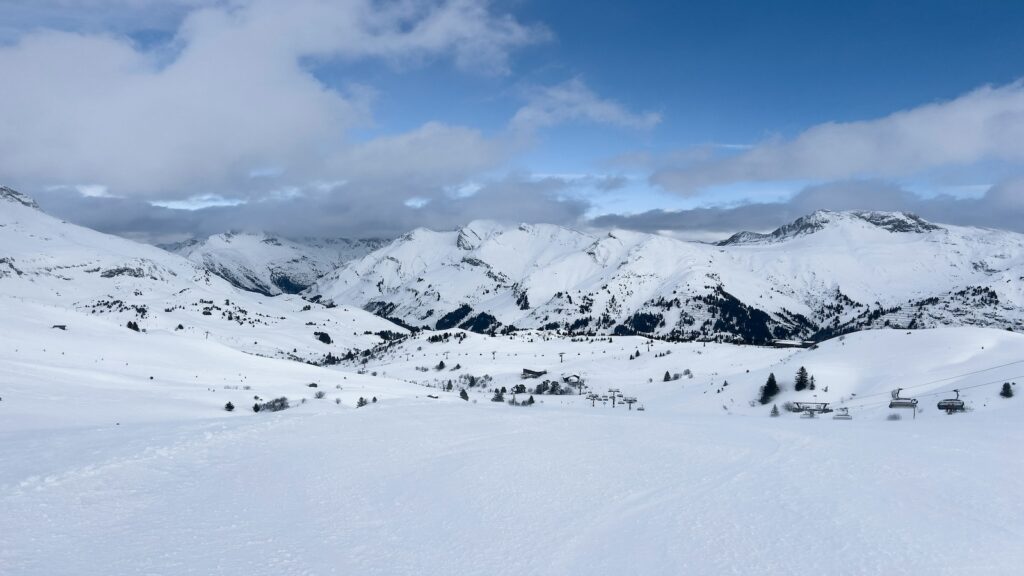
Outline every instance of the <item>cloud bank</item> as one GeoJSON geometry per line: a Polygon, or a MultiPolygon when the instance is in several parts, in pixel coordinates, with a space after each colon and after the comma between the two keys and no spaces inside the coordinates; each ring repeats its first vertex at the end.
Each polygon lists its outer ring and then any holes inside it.
{"type": "Polygon", "coordinates": [[[968,166],[984,161],[1024,162],[1024,148],[1019,143],[1024,140],[1024,83],[1017,82],[1003,87],[983,87],[950,101],[925,105],[870,121],[819,124],[810,128],[791,139],[771,139],[738,154],[725,157],[697,157],[694,161],[674,166],[662,166],[651,175],[650,182],[667,190],[688,195],[698,194],[703,188],[724,183],[799,180],[825,181],[858,178],[897,178],[914,176],[933,169],[968,166]]]}

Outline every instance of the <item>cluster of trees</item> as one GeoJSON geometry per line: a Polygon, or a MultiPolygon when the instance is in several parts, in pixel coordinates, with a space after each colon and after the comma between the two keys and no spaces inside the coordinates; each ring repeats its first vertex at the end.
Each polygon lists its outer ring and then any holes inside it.
{"type": "MultiPolygon", "coordinates": [[[[806,368],[802,366],[797,371],[794,381],[794,391],[812,390],[816,390],[816,382],[814,376],[809,374],[806,368]]],[[[759,401],[762,405],[768,404],[781,390],[773,373],[771,373],[768,378],[764,386],[762,386],[759,401]]]]}
{"type": "Polygon", "coordinates": [[[137,323],[133,321],[128,321],[126,327],[134,331],[138,332],[141,330],[140,329],[137,323]]]}
{"type": "Polygon", "coordinates": [[[253,411],[257,413],[266,411],[273,412],[284,410],[290,407],[288,399],[285,397],[280,397],[263,403],[257,402],[253,405],[253,411]]]}
{"type": "MultiPolygon", "coordinates": [[[[445,363],[442,359],[434,368],[435,370],[440,371],[444,370],[446,367],[445,363]]],[[[462,365],[457,363],[452,369],[454,371],[460,370],[462,365]]]]}
{"type": "Polygon", "coordinates": [[[765,385],[761,387],[761,395],[759,400],[762,405],[766,405],[781,391],[777,383],[774,373],[770,373],[765,385]]]}
{"type": "Polygon", "coordinates": [[[552,380],[544,380],[544,381],[536,385],[531,392],[535,394],[563,395],[572,393],[572,389],[569,387],[563,387],[558,381],[552,380]]]}
{"type": "Polygon", "coordinates": [[[486,374],[479,377],[469,374],[461,374],[458,380],[466,387],[474,387],[479,386],[484,387],[492,381],[492,377],[486,374]]]}
{"type": "Polygon", "coordinates": [[[536,402],[531,394],[526,401],[517,401],[514,397],[508,400],[508,405],[519,406],[531,406],[536,402]]]}
{"type": "Polygon", "coordinates": [[[807,389],[814,391],[816,388],[816,383],[813,375],[809,375],[809,374],[805,367],[801,366],[797,372],[794,383],[794,390],[799,391],[807,389]]]}

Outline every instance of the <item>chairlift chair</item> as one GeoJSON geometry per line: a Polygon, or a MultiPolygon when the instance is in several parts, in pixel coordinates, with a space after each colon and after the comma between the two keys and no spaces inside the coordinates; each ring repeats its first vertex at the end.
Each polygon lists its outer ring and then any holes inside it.
{"type": "Polygon", "coordinates": [[[837,408],[835,413],[832,419],[839,420],[852,420],[853,418],[849,413],[848,408],[842,407],[844,408],[837,408]]]}
{"type": "Polygon", "coordinates": [[[965,404],[963,400],[959,399],[959,390],[953,390],[956,394],[956,398],[952,399],[944,399],[939,401],[937,405],[938,409],[946,411],[948,415],[956,412],[965,410],[965,404]]]}
{"type": "Polygon", "coordinates": [[[889,404],[889,409],[904,408],[916,409],[918,403],[918,399],[902,397],[900,395],[902,388],[898,388],[891,392],[891,400],[889,404]]]}

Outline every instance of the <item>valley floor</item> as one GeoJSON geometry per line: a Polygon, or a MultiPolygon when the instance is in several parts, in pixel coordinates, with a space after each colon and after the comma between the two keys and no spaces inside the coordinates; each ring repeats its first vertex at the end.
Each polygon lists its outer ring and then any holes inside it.
{"type": "Polygon", "coordinates": [[[381,403],[359,410],[330,411],[308,404],[282,413],[199,420],[0,432],[0,573],[13,575],[114,574],[482,574],[1016,574],[1024,563],[1023,428],[1005,411],[981,420],[970,415],[897,421],[777,418],[737,415],[689,416],[593,407],[582,400],[517,408],[489,402],[381,403]]]}

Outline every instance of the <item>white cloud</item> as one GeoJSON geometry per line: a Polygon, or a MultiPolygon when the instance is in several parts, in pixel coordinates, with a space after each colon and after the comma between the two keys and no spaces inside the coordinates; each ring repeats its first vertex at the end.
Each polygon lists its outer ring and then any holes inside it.
{"type": "MultiPolygon", "coordinates": [[[[31,32],[0,50],[0,75],[5,79],[0,101],[0,173],[13,182],[41,185],[80,182],[100,182],[115,195],[131,195],[160,200],[187,198],[203,189],[259,195],[262,187],[352,178],[351,171],[367,174],[382,173],[386,165],[400,175],[463,173],[491,161],[495,147],[476,131],[432,123],[410,133],[358,146],[345,139],[351,128],[369,123],[371,94],[360,87],[342,91],[326,87],[305,66],[310,61],[380,59],[399,65],[447,56],[462,68],[494,74],[506,72],[509,50],[547,37],[545,31],[490,12],[486,3],[463,0],[412,0],[383,4],[367,0],[333,1],[321,0],[213,2],[186,12],[176,33],[173,52],[145,50],[123,36],[49,31],[31,32]],[[252,182],[251,174],[281,180],[287,182],[252,182]],[[442,146],[448,142],[457,148],[420,150],[417,145],[442,146]]],[[[119,0],[127,8],[146,8],[146,0],[119,0]]],[[[59,6],[59,0],[38,8],[59,6]]]]}
{"type": "Polygon", "coordinates": [[[628,110],[620,104],[612,100],[602,98],[596,94],[578,77],[557,85],[534,88],[528,96],[528,103],[517,111],[510,124],[513,130],[530,131],[567,122],[586,122],[635,129],[650,129],[661,122],[660,114],[653,112],[636,113],[628,110]]]}
{"type": "Polygon", "coordinates": [[[181,200],[155,201],[149,202],[153,206],[177,210],[184,210],[193,211],[213,207],[237,206],[246,203],[244,199],[230,198],[226,198],[222,196],[213,194],[207,194],[194,196],[181,200]]]}
{"type": "Polygon", "coordinates": [[[967,166],[989,160],[1024,163],[1024,148],[1020,144],[1024,139],[1024,84],[1018,82],[1002,87],[983,87],[950,101],[925,105],[874,120],[843,123],[827,123],[815,126],[789,140],[775,139],[757,145],[744,152],[726,157],[705,158],[659,170],[652,175],[652,182],[672,191],[691,194],[711,185],[741,181],[812,180],[823,181],[865,177],[896,178],[912,176],[933,169],[967,166]]]}

